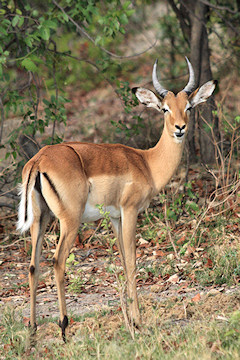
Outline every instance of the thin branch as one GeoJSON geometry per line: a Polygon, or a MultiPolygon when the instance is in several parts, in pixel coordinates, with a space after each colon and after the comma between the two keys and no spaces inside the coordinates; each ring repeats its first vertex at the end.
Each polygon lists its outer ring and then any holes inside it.
{"type": "Polygon", "coordinates": [[[34,118],[35,124],[36,124],[38,116],[38,110],[40,99],[40,87],[38,83],[37,82],[37,78],[39,81],[39,78],[37,74],[36,76],[32,73],[33,78],[36,88],[36,102],[33,101],[34,114],[34,118]]]}
{"type": "Polygon", "coordinates": [[[0,202],[0,207],[7,207],[14,210],[15,208],[15,206],[11,204],[0,202]]]}
{"type": "MultiPolygon", "coordinates": [[[[204,26],[208,34],[208,28],[205,22],[198,17],[187,5],[185,1],[181,0],[179,0],[182,6],[184,6],[187,11],[203,25],[201,26],[204,26]]],[[[211,30],[218,38],[221,43],[222,46],[229,51],[228,47],[225,45],[222,38],[214,28],[213,26],[211,29],[211,30]]]]}
{"type": "MultiPolygon", "coordinates": [[[[171,233],[171,226],[169,220],[168,222],[167,213],[167,201],[165,198],[164,207],[164,211],[165,223],[166,221],[168,235],[172,246],[174,250],[175,256],[177,260],[180,260],[180,257],[177,251],[176,246],[172,238],[171,233]]],[[[163,193],[165,194],[165,192],[163,189],[163,193]]]]}
{"type": "Polygon", "coordinates": [[[0,135],[0,144],[2,143],[3,129],[3,127],[5,120],[4,106],[3,105],[2,97],[0,95],[0,100],[1,116],[1,120],[0,135]]]}
{"type": "MultiPolygon", "coordinates": [[[[89,64],[95,68],[101,75],[104,80],[111,86],[113,90],[116,94],[120,100],[122,107],[124,108],[123,104],[122,103],[120,95],[118,93],[113,86],[113,85],[107,77],[105,77],[103,73],[99,67],[93,62],[87,59],[81,58],[79,58],[70,54],[66,53],[62,53],[62,52],[57,51],[54,53],[64,56],[69,57],[75,60],[79,61],[83,61],[89,64]]],[[[51,49],[47,49],[49,50],[48,51],[53,52],[55,51],[51,49]]]]}
{"type": "Polygon", "coordinates": [[[234,10],[233,10],[225,6],[224,6],[213,4],[208,1],[204,0],[198,0],[202,3],[214,9],[216,9],[229,12],[232,14],[236,14],[239,12],[234,10]]]}
{"type": "Polygon", "coordinates": [[[189,42],[190,34],[190,27],[186,22],[183,15],[181,10],[179,10],[174,1],[175,0],[168,0],[168,2],[172,8],[176,15],[180,23],[182,30],[182,32],[184,36],[186,41],[189,42]]]}
{"type": "Polygon", "coordinates": [[[0,197],[4,197],[2,196],[15,200],[19,199],[18,198],[17,194],[12,193],[12,190],[7,190],[9,191],[1,192],[0,193],[0,197]]]}
{"type": "Polygon", "coordinates": [[[76,27],[78,31],[99,48],[110,56],[113,57],[120,59],[126,59],[136,57],[141,55],[147,52],[151,49],[155,47],[157,42],[157,38],[155,41],[150,47],[143,51],[139,53],[134,54],[129,56],[123,56],[115,54],[101,46],[96,44],[94,38],[93,38],[77,23],[72,19],[58,3],[54,0],[53,1],[53,2],[68,18],[76,27]]]}
{"type": "Polygon", "coordinates": [[[221,15],[218,10],[215,11],[216,13],[223,22],[225,22],[226,25],[234,32],[238,35],[240,34],[240,33],[237,29],[236,26],[232,25],[230,21],[226,20],[226,16],[221,15]]]}
{"type": "MultiPolygon", "coordinates": [[[[57,113],[58,101],[58,88],[56,78],[56,60],[54,56],[53,62],[53,66],[52,71],[54,83],[55,91],[56,104],[56,108],[55,110],[57,113]]],[[[56,115],[54,121],[53,123],[52,134],[52,138],[51,143],[53,144],[54,135],[55,133],[56,121],[56,115]]],[[[52,42],[54,46],[54,52],[56,55],[57,48],[56,44],[53,40],[52,42]]],[[[56,114],[55,112],[55,116],[56,114]]]]}
{"type": "Polygon", "coordinates": [[[19,239],[14,242],[7,245],[0,245],[1,250],[2,249],[6,248],[10,248],[11,246],[15,245],[20,242],[23,241],[24,241],[24,242],[28,240],[29,241],[31,241],[31,238],[29,237],[25,238],[23,238],[19,239]]]}

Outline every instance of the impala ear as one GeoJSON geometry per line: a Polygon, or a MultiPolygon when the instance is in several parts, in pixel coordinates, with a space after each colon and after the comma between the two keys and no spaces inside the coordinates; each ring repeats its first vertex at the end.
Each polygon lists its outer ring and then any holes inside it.
{"type": "Polygon", "coordinates": [[[192,106],[193,107],[194,107],[201,103],[206,101],[212,94],[217,84],[217,81],[215,80],[211,80],[206,83],[199,88],[194,91],[189,97],[189,100],[192,106]]]}
{"type": "Polygon", "coordinates": [[[152,91],[145,88],[137,87],[139,88],[135,87],[137,88],[133,88],[132,91],[140,102],[147,107],[150,107],[155,109],[160,112],[162,107],[162,104],[160,100],[152,91]]]}

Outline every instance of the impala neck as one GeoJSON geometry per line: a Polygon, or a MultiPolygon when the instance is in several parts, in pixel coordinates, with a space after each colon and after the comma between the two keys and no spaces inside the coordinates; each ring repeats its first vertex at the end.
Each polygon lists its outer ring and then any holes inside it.
{"type": "Polygon", "coordinates": [[[175,172],[180,162],[184,146],[184,140],[180,143],[176,143],[172,137],[168,133],[165,126],[161,137],[159,141],[154,148],[149,149],[145,152],[147,161],[152,174],[153,181],[155,186],[156,193],[158,193],[169,181],[175,172]]]}

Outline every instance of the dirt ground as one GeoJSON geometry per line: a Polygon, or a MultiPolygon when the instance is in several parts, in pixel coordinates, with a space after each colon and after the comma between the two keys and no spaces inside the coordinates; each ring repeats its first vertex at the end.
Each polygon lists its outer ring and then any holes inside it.
{"type": "MultiPolygon", "coordinates": [[[[142,312],[143,321],[149,322],[149,312],[153,307],[157,307],[159,314],[159,321],[171,321],[176,322],[206,319],[206,318],[226,320],[229,313],[240,309],[240,286],[227,287],[227,286],[203,288],[189,284],[188,280],[183,280],[177,275],[163,279],[158,276],[139,281],[138,290],[142,312]]],[[[120,263],[117,251],[115,253],[115,264],[112,263],[112,259],[102,245],[87,249],[74,248],[74,266],[66,269],[66,291],[68,314],[72,317],[98,311],[113,310],[114,314],[118,313],[118,317],[122,318],[119,295],[119,289],[113,269],[121,270],[120,263]],[[74,292],[70,291],[72,285],[78,274],[83,280],[74,292]]],[[[29,238],[24,245],[24,240],[2,250],[0,254],[0,307],[2,311],[7,306],[13,307],[23,315],[24,322],[28,323],[30,314],[28,279],[28,271],[30,256],[27,252],[29,245],[29,238]]],[[[53,247],[44,247],[40,265],[41,272],[37,296],[37,309],[38,319],[59,318],[57,295],[52,264],[53,247]]],[[[139,258],[138,265],[144,266],[143,261],[139,258]]],[[[150,254],[150,263],[154,260],[150,254]]]]}

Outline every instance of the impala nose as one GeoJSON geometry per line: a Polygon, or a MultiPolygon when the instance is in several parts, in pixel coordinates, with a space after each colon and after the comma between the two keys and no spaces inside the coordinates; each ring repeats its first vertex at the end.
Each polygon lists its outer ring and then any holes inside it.
{"type": "Polygon", "coordinates": [[[174,132],[176,133],[174,133],[177,138],[182,138],[184,136],[185,132],[185,130],[184,130],[186,126],[187,125],[183,125],[181,128],[179,125],[175,125],[175,128],[178,130],[174,132]]]}
{"type": "Polygon", "coordinates": [[[179,131],[180,129],[180,132],[185,129],[186,125],[183,125],[181,128],[179,125],[175,125],[175,126],[179,131]]]}

